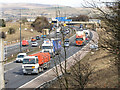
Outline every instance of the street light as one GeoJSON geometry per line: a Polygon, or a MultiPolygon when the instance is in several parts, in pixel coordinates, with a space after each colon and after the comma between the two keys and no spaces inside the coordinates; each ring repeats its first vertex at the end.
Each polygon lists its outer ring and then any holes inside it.
{"type": "Polygon", "coordinates": [[[4,81],[4,64],[3,59],[4,51],[4,47],[2,37],[2,28],[0,26],[0,90],[3,90],[1,89],[5,88],[4,81]]]}
{"type": "Polygon", "coordinates": [[[20,52],[22,52],[21,47],[22,49],[21,38],[21,24],[22,22],[20,20],[20,52]]]}
{"type": "Polygon", "coordinates": [[[22,25],[21,16],[21,8],[20,11],[20,52],[22,52],[22,48],[21,50],[22,47],[21,40],[21,23],[22,25]]]}

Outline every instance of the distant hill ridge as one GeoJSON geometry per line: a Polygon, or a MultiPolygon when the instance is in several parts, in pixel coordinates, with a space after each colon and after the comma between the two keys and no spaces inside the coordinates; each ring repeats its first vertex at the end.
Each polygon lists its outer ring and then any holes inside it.
{"type": "MultiPolygon", "coordinates": [[[[41,8],[45,8],[54,7],[58,5],[53,5],[43,4],[29,3],[13,3],[5,4],[7,3],[2,3],[1,5],[2,7],[0,8],[5,9],[19,9],[21,8],[26,9],[30,9],[41,8]]],[[[61,6],[59,7],[63,7],[65,6],[61,6]]]]}

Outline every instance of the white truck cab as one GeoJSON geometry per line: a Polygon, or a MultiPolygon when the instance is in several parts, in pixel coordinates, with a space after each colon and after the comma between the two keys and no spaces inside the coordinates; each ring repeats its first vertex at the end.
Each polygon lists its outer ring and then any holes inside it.
{"type": "Polygon", "coordinates": [[[44,43],[42,45],[42,52],[49,52],[52,56],[53,52],[53,39],[49,40],[50,39],[48,39],[44,40],[44,43]]]}
{"type": "Polygon", "coordinates": [[[17,55],[16,62],[23,62],[23,58],[28,55],[25,53],[20,53],[17,55]]]}
{"type": "Polygon", "coordinates": [[[38,57],[34,56],[27,56],[25,57],[24,58],[22,67],[23,71],[24,74],[39,73],[39,68],[38,57]]]}

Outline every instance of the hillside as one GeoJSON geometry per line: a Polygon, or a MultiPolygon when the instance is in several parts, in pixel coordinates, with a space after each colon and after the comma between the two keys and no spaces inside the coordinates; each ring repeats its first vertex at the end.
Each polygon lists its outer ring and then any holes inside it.
{"type": "Polygon", "coordinates": [[[82,14],[87,15],[89,15],[89,12],[90,14],[92,9],[90,8],[74,8],[69,6],[65,6],[51,5],[42,4],[38,4],[26,3],[28,4],[22,3],[12,3],[10,4],[2,4],[2,14],[3,18],[10,19],[19,19],[20,17],[20,10],[21,8],[21,13],[22,17],[33,18],[37,18],[35,17],[43,15],[49,18],[54,17],[56,17],[56,10],[59,10],[60,12],[60,16],[76,16],[81,14],[84,15],[82,14]]]}
{"type": "Polygon", "coordinates": [[[42,8],[51,7],[51,5],[42,4],[38,4],[26,3],[10,3],[8,4],[4,3],[2,4],[2,8],[3,10],[14,9],[22,9],[20,8],[25,9],[31,9],[42,8]]]}

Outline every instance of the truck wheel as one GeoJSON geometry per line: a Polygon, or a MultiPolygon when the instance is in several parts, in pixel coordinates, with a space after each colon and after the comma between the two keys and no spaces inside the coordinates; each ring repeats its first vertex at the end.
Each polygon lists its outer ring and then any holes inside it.
{"type": "Polygon", "coordinates": [[[50,68],[50,63],[47,64],[47,69],[50,68]]]}
{"type": "Polygon", "coordinates": [[[38,73],[40,73],[39,67],[38,69],[38,73]]]}
{"type": "Polygon", "coordinates": [[[52,67],[51,66],[51,63],[49,63],[49,67],[48,68],[52,67]]]}
{"type": "Polygon", "coordinates": [[[43,72],[43,68],[39,68],[39,72],[43,72]]]}
{"type": "Polygon", "coordinates": [[[23,73],[23,75],[26,75],[26,73],[23,73]]]}
{"type": "Polygon", "coordinates": [[[42,73],[44,69],[42,67],[41,69],[42,73]]]}

